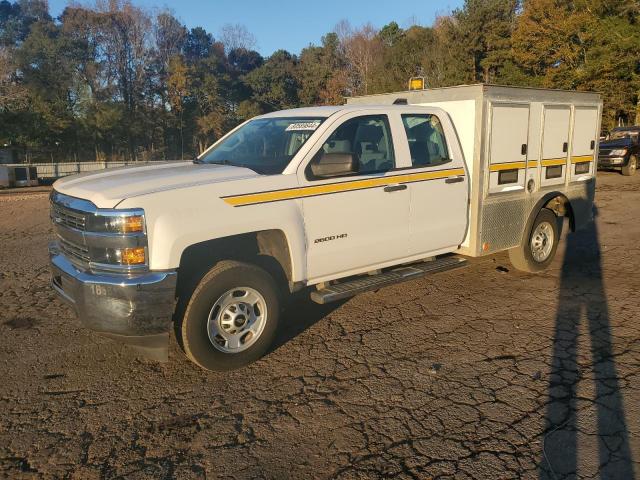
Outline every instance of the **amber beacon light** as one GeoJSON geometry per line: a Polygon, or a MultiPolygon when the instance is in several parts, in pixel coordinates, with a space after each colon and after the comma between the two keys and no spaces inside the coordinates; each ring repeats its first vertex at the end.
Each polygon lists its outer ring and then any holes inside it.
{"type": "Polygon", "coordinates": [[[425,78],[423,77],[412,77],[409,81],[409,90],[424,90],[425,88],[425,78]]]}

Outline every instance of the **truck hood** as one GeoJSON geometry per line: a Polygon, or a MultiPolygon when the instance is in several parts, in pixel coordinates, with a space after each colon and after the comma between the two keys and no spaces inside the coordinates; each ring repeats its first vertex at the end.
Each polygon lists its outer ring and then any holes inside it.
{"type": "Polygon", "coordinates": [[[634,145],[632,139],[616,139],[612,140],[604,141],[600,142],[600,147],[609,149],[620,148],[628,148],[634,145]]]}
{"type": "Polygon", "coordinates": [[[100,208],[113,208],[124,199],[156,192],[198,185],[228,181],[258,176],[258,174],[250,169],[231,166],[204,164],[195,164],[191,162],[167,162],[158,164],[108,169],[66,177],[55,182],[53,186],[55,190],[63,194],[88,200],[100,208]]]}

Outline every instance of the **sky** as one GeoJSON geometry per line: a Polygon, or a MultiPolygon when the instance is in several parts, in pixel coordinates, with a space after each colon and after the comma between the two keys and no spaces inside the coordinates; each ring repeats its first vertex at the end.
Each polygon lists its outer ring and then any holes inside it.
{"type": "MultiPolygon", "coordinates": [[[[464,0],[322,0],[308,1],[280,0],[276,1],[262,0],[183,0],[179,1],[147,0],[133,0],[134,4],[151,9],[168,9],[189,28],[200,26],[204,28],[215,36],[225,24],[243,24],[256,36],[258,52],[266,56],[281,48],[296,54],[311,43],[318,45],[322,36],[331,31],[339,21],[346,19],[354,26],[360,26],[370,21],[377,29],[394,20],[403,27],[416,23],[427,26],[431,25],[437,15],[445,14],[462,5],[464,0]]],[[[55,17],[59,15],[67,4],[69,0],[49,0],[51,14],[55,17]]],[[[86,0],[80,0],[79,4],[87,3],[86,0]]]]}

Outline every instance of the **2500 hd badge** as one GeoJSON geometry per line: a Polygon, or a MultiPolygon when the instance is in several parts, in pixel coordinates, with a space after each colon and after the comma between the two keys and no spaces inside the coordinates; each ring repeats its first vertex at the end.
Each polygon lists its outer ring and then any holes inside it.
{"type": "Polygon", "coordinates": [[[328,236],[329,237],[318,238],[314,240],[314,244],[322,243],[339,239],[343,239],[348,237],[348,233],[341,233],[343,234],[328,236]]]}

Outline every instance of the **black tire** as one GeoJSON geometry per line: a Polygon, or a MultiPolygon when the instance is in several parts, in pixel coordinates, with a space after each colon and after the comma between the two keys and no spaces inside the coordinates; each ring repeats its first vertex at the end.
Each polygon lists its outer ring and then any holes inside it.
{"type": "Polygon", "coordinates": [[[510,261],[515,268],[523,272],[534,273],[545,270],[554,259],[562,230],[562,218],[558,218],[553,211],[543,207],[539,212],[534,221],[531,228],[524,237],[522,242],[519,246],[509,250],[509,257],[510,261]],[[534,258],[532,242],[532,238],[539,226],[544,223],[548,224],[553,232],[553,241],[550,251],[543,261],[539,261],[534,258]]]}
{"type": "Polygon", "coordinates": [[[223,371],[241,368],[261,358],[268,350],[275,336],[280,314],[280,303],[277,285],[273,278],[264,270],[251,264],[235,261],[222,261],[215,265],[201,280],[193,292],[185,310],[180,327],[181,340],[180,344],[184,352],[189,359],[206,370],[223,371]],[[230,353],[219,350],[210,339],[208,325],[209,316],[217,302],[227,293],[235,289],[241,290],[248,287],[259,293],[265,301],[266,317],[262,331],[248,348],[242,351],[230,353]]]}
{"type": "Polygon", "coordinates": [[[632,155],[630,157],[626,166],[622,167],[621,171],[624,176],[631,176],[635,174],[638,167],[638,160],[636,156],[632,155]]]}

